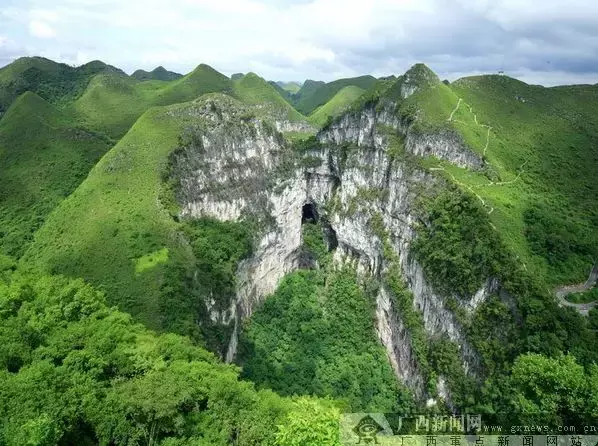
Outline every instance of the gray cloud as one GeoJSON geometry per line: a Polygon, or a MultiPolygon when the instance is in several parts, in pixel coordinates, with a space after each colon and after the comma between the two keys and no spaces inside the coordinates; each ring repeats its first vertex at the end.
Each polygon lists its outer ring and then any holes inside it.
{"type": "Polygon", "coordinates": [[[203,61],[227,73],[255,71],[268,78],[286,80],[312,78],[330,80],[334,78],[369,73],[376,75],[400,74],[415,62],[424,62],[444,77],[503,70],[508,74],[548,84],[598,80],[598,3],[593,0],[545,0],[541,5],[532,0],[400,0],[371,0],[367,2],[355,0],[288,0],[281,2],[258,0],[203,1],[173,0],[168,6],[157,0],[119,2],[115,0],[56,0],[50,9],[43,0],[26,0],[4,7],[0,5],[0,65],[19,55],[40,54],[72,63],[80,63],[97,58],[131,71],[136,68],[152,69],[156,64],[186,72],[203,61]]]}

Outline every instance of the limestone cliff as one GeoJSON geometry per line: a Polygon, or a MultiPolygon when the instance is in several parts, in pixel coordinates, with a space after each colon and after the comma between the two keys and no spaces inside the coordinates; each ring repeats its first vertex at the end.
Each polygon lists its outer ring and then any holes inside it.
{"type": "MultiPolygon", "coordinates": [[[[203,101],[197,107],[197,116],[203,124],[191,130],[193,142],[175,155],[175,170],[179,179],[178,197],[185,217],[209,216],[232,221],[252,214],[263,223],[253,256],[241,263],[238,270],[236,298],[225,314],[213,314],[213,320],[234,326],[225,357],[229,362],[234,360],[241,324],[275,288],[284,275],[302,266],[301,245],[301,226],[305,211],[314,213],[327,222],[336,264],[351,261],[360,273],[380,281],[381,285],[376,300],[377,332],[398,378],[410,387],[419,398],[428,396],[425,381],[412,348],[411,336],[393,300],[392,291],[381,281],[390,264],[385,242],[398,260],[407,287],[412,291],[414,308],[422,314],[427,335],[433,337],[446,336],[459,346],[463,368],[473,374],[478,367],[478,356],[468,341],[456,316],[447,306],[444,298],[433,289],[412,252],[412,243],[416,236],[417,215],[415,198],[419,189],[441,187],[443,181],[419,166],[415,160],[420,156],[434,156],[475,170],[484,164],[479,156],[469,150],[457,134],[448,131],[426,134],[414,131],[412,125],[396,115],[396,105],[390,102],[374,104],[346,114],[318,134],[317,139],[307,151],[298,154],[276,129],[285,127],[251,115],[250,110],[221,97],[203,101]],[[383,240],[373,224],[374,216],[381,220],[389,240],[383,240]]],[[[494,280],[488,278],[475,295],[459,302],[467,309],[473,309],[498,287],[494,280]]],[[[439,393],[447,400],[449,396],[442,381],[439,393]]]]}

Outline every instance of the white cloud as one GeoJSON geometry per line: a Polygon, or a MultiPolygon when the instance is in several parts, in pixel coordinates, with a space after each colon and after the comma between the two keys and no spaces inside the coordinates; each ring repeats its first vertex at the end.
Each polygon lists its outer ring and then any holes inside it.
{"type": "Polygon", "coordinates": [[[378,75],[402,72],[415,62],[422,61],[443,73],[527,69],[531,72],[553,71],[562,74],[598,74],[598,3],[593,0],[571,0],[566,5],[560,0],[546,0],[541,9],[534,0],[197,0],[54,0],[51,4],[44,0],[20,0],[9,8],[0,8],[0,27],[3,35],[15,41],[20,48],[28,48],[29,54],[55,54],[61,60],[73,60],[79,51],[132,72],[136,68],[152,69],[158,64],[182,72],[189,71],[200,63],[207,63],[226,73],[255,70],[265,77],[280,79],[320,78],[324,80],[366,73],[378,75]],[[22,28],[38,39],[23,36],[22,28]]]}
{"type": "Polygon", "coordinates": [[[42,21],[38,20],[31,20],[29,23],[29,31],[32,36],[40,38],[52,38],[56,36],[56,33],[52,27],[46,23],[42,21]]]}

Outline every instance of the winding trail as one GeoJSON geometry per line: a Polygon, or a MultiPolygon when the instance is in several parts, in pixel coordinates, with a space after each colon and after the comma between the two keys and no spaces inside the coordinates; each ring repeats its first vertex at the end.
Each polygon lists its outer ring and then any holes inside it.
{"type": "Polygon", "coordinates": [[[452,121],[454,114],[457,112],[462,101],[462,98],[459,98],[457,104],[455,108],[451,113],[448,119],[447,119],[449,122],[452,121]]]}
{"type": "Polygon", "coordinates": [[[430,170],[433,171],[443,171],[449,175],[454,183],[468,190],[477,197],[480,201],[483,207],[488,207],[491,209],[487,212],[490,214],[494,211],[494,208],[487,205],[484,199],[477,193],[473,190],[472,186],[466,184],[457,180],[455,176],[451,172],[447,171],[444,167],[431,167],[430,170]]]}
{"type": "Polygon", "coordinates": [[[559,287],[554,292],[559,301],[559,304],[563,306],[567,306],[575,308],[583,315],[587,316],[591,308],[598,307],[598,300],[590,303],[574,303],[567,301],[565,297],[570,294],[586,291],[592,288],[598,282],[598,262],[596,262],[588,278],[585,283],[578,284],[559,287]]]}
{"type": "MultiPolygon", "coordinates": [[[[457,180],[453,174],[447,171],[442,167],[431,168],[431,170],[444,171],[450,175],[454,183],[465,188],[475,195],[479,199],[483,206],[489,209],[487,214],[491,214],[494,210],[494,208],[486,204],[485,200],[480,195],[474,191],[474,188],[478,188],[492,186],[500,186],[512,184],[519,180],[525,170],[524,168],[528,161],[526,159],[519,168],[516,176],[512,180],[495,182],[490,180],[485,184],[480,184],[471,186],[457,180]]],[[[470,124],[458,119],[454,119],[455,114],[459,109],[462,103],[466,105],[473,117],[475,124],[486,129],[486,141],[483,150],[483,156],[485,157],[489,146],[490,138],[490,133],[493,127],[489,125],[478,123],[477,114],[473,113],[473,109],[470,104],[464,103],[463,98],[458,98],[458,102],[447,119],[448,122],[458,122],[466,126],[470,124]]]]}
{"type": "MultiPolygon", "coordinates": [[[[479,126],[487,129],[486,142],[483,151],[483,156],[485,156],[489,145],[490,133],[492,127],[488,125],[478,123],[477,116],[478,115],[473,112],[473,108],[469,104],[465,104],[469,109],[470,112],[473,116],[475,124],[479,126]]],[[[457,112],[460,106],[463,101],[462,98],[459,98],[456,107],[452,111],[447,121],[449,122],[453,121],[454,114],[457,112]]],[[[459,120],[455,120],[455,122],[460,122],[467,126],[465,122],[459,120]]]]}

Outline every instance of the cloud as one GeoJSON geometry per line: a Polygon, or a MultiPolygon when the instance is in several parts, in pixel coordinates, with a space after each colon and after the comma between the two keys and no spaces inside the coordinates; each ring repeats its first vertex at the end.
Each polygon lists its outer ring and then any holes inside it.
{"type": "Polygon", "coordinates": [[[46,23],[42,21],[38,20],[32,20],[29,24],[29,31],[32,36],[40,38],[52,38],[56,36],[56,33],[52,27],[46,23]]]}
{"type": "Polygon", "coordinates": [[[286,80],[312,78],[325,80],[367,73],[377,75],[400,74],[415,62],[424,62],[444,77],[452,78],[459,73],[495,72],[503,69],[507,74],[542,79],[550,82],[598,78],[598,3],[593,0],[545,0],[540,7],[534,0],[296,0],[171,0],[165,3],[161,0],[56,0],[50,4],[44,0],[6,0],[7,7],[0,6],[0,28],[5,36],[13,41],[28,54],[40,54],[66,61],[66,55],[80,54],[76,60],[86,57],[103,60],[131,72],[138,68],[151,69],[160,64],[181,72],[188,72],[200,63],[207,63],[226,73],[256,71],[267,78],[286,80]]]}

